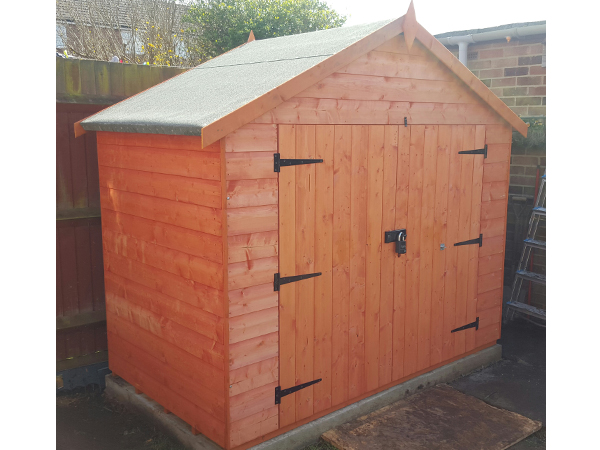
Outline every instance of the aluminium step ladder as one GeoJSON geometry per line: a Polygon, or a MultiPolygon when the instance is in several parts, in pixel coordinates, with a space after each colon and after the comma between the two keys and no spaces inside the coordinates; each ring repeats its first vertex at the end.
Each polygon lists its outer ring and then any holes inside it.
{"type": "Polygon", "coordinates": [[[546,284],[546,276],[527,270],[531,255],[532,249],[546,250],[546,242],[536,239],[536,234],[540,220],[545,220],[546,216],[546,175],[545,172],[541,180],[537,197],[530,217],[527,234],[521,256],[513,282],[510,300],[507,305],[505,321],[511,320],[517,312],[536,325],[545,326],[546,322],[546,311],[542,309],[532,306],[522,301],[521,291],[523,280],[544,285],[546,284]],[[537,319],[531,321],[527,316],[537,319]]]}

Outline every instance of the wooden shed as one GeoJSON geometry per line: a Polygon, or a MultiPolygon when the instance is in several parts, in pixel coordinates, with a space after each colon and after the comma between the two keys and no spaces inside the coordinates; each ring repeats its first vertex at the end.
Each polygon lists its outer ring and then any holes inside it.
{"type": "Polygon", "coordinates": [[[500,334],[509,162],[513,128],[526,135],[528,126],[416,21],[412,4],[406,15],[394,20],[250,42],[77,123],[76,131],[97,130],[108,335],[109,364],[112,371],[224,448],[247,448],[397,384],[495,344],[500,334]]]}

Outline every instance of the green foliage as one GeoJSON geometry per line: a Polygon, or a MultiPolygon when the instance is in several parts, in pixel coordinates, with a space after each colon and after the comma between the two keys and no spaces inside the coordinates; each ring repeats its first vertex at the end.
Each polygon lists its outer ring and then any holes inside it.
{"type": "Polygon", "coordinates": [[[182,21],[187,24],[187,34],[194,37],[187,44],[188,48],[199,60],[204,61],[219,55],[246,42],[251,29],[257,39],[263,39],[320,30],[342,26],[346,20],[346,16],[339,15],[324,2],[319,0],[197,0],[191,7],[182,21]]]}
{"type": "Polygon", "coordinates": [[[527,137],[525,138],[515,131],[513,133],[513,147],[525,148],[543,148],[546,144],[546,118],[544,117],[528,118],[522,117],[523,121],[529,124],[527,137]]]}

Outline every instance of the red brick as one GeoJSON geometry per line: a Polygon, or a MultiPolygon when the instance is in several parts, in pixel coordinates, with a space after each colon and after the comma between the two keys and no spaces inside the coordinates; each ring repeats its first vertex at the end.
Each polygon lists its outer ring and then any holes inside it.
{"type": "Polygon", "coordinates": [[[502,59],[497,59],[491,60],[491,67],[494,68],[499,68],[512,67],[517,65],[517,58],[504,58],[502,59]]]}
{"type": "Polygon", "coordinates": [[[508,106],[515,106],[515,97],[510,97],[506,98],[501,98],[502,101],[508,106]]]}
{"type": "Polygon", "coordinates": [[[483,50],[479,52],[479,59],[499,58],[504,56],[504,51],[502,48],[499,48],[495,49],[483,50]]]}
{"type": "Polygon", "coordinates": [[[501,88],[491,88],[490,91],[496,95],[496,96],[501,97],[503,94],[503,89],[501,88]]]}
{"type": "Polygon", "coordinates": [[[506,97],[512,97],[516,95],[527,95],[527,88],[504,88],[504,91],[501,93],[506,97]]]}
{"type": "Polygon", "coordinates": [[[542,62],[542,55],[537,55],[533,56],[527,56],[519,57],[518,60],[518,64],[519,66],[523,66],[540,65],[542,62]]]}
{"type": "Polygon", "coordinates": [[[531,116],[545,116],[546,114],[546,106],[529,106],[528,109],[528,114],[531,116]]]}
{"type": "Polygon", "coordinates": [[[518,185],[526,187],[531,187],[531,186],[535,187],[535,177],[522,176],[520,175],[515,176],[511,175],[510,180],[510,184],[513,185],[518,185]]]}
{"type": "Polygon", "coordinates": [[[532,54],[532,47],[529,45],[519,45],[521,46],[517,46],[504,49],[504,54],[506,57],[511,56],[519,56],[528,55],[532,54]]]}
{"type": "Polygon", "coordinates": [[[515,86],[517,78],[513,77],[509,77],[511,78],[498,78],[490,80],[492,81],[491,87],[515,86]]]}
{"type": "Polygon", "coordinates": [[[537,170],[537,166],[535,167],[531,166],[533,167],[523,167],[524,170],[524,174],[528,176],[536,176],[537,170]]]}
{"type": "Polygon", "coordinates": [[[537,106],[541,105],[541,97],[520,97],[516,98],[516,106],[526,106],[530,105],[537,106]]]}
{"type": "Polygon", "coordinates": [[[523,175],[525,172],[525,167],[521,166],[512,166],[511,164],[510,170],[510,174],[513,175],[523,175]]]}
{"type": "Polygon", "coordinates": [[[511,164],[523,166],[537,166],[539,162],[539,158],[538,157],[528,156],[514,156],[513,155],[511,164]]]}
{"type": "Polygon", "coordinates": [[[517,85],[521,86],[526,85],[539,85],[543,84],[543,81],[542,77],[538,76],[524,76],[522,77],[518,77],[517,80],[517,85]]]}
{"type": "Polygon", "coordinates": [[[531,66],[529,69],[530,75],[546,75],[546,67],[542,67],[542,66],[537,65],[535,66],[531,66]]]}
{"type": "MultiPolygon", "coordinates": [[[[546,95],[546,86],[537,86],[535,87],[529,87],[528,90],[528,94],[531,95],[546,95]]],[[[516,88],[519,89],[527,89],[525,88],[516,88]]]]}
{"type": "Polygon", "coordinates": [[[504,71],[504,76],[519,76],[528,75],[529,73],[529,68],[527,67],[514,67],[512,68],[505,68],[504,71]]]}
{"type": "Polygon", "coordinates": [[[477,60],[473,61],[468,61],[467,63],[467,67],[471,70],[484,69],[488,69],[492,67],[492,64],[490,60],[477,60]]]}
{"type": "Polygon", "coordinates": [[[491,69],[481,70],[479,74],[481,78],[496,78],[503,77],[504,75],[503,70],[499,68],[497,69],[491,69]]]}
{"type": "Polygon", "coordinates": [[[516,107],[510,107],[511,110],[516,114],[520,116],[526,116],[528,112],[526,107],[514,106],[516,107]]]}

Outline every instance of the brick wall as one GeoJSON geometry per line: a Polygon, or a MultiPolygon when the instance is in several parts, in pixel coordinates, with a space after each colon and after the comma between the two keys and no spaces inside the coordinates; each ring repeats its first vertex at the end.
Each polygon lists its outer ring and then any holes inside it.
{"type": "MultiPolygon", "coordinates": [[[[507,237],[505,259],[505,285],[511,286],[522,249],[522,244],[534,198],[537,169],[542,176],[546,167],[545,127],[546,105],[546,35],[539,35],[519,39],[513,38],[509,42],[502,40],[469,45],[467,67],[491,89],[506,104],[525,121],[530,123],[530,134],[526,140],[514,134],[512,149],[507,224],[507,237]],[[536,125],[542,122],[544,127],[536,125]]],[[[545,308],[545,286],[532,285],[531,303],[536,306],[545,308]]],[[[545,274],[545,252],[535,250],[533,271],[545,274]]],[[[545,240],[545,224],[542,220],[538,235],[540,239],[545,240]]],[[[458,57],[458,46],[449,46],[448,49],[458,57]]]]}

